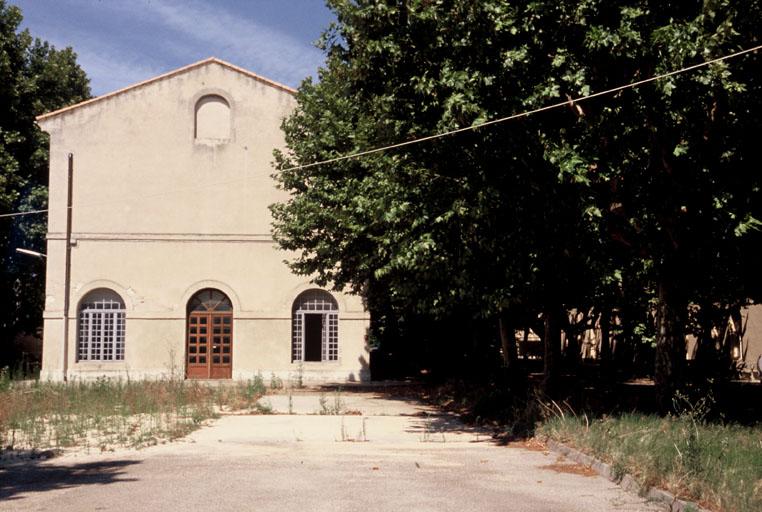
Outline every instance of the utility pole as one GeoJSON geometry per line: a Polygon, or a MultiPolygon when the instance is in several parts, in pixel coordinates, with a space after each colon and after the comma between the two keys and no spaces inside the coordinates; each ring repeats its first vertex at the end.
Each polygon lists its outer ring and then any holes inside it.
{"type": "Polygon", "coordinates": [[[66,214],[65,260],[64,287],[63,314],[63,331],[62,362],[63,380],[68,381],[68,357],[69,327],[70,287],[71,259],[72,207],[73,183],[73,154],[69,152],[68,157],[67,203],[66,214]]]}

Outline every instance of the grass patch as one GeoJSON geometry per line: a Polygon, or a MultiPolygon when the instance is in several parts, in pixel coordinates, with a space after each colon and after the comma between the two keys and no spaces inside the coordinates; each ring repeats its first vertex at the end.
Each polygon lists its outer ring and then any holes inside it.
{"type": "Polygon", "coordinates": [[[321,415],[340,415],[345,413],[345,406],[340,393],[340,388],[333,393],[333,398],[330,402],[324,393],[320,393],[319,400],[320,410],[317,412],[321,415]]]}
{"type": "MultiPolygon", "coordinates": [[[[504,378],[480,382],[454,381],[415,393],[429,402],[456,413],[466,422],[495,428],[495,438],[505,442],[534,437],[551,438],[576,448],[610,464],[615,476],[631,475],[643,485],[667,490],[679,497],[718,512],[762,512],[762,424],[741,425],[732,422],[712,421],[714,401],[709,395],[694,401],[684,396],[677,397],[674,404],[675,415],[664,417],[643,413],[600,414],[606,409],[598,408],[595,417],[575,412],[567,401],[558,403],[545,399],[521,379],[504,378]]],[[[577,411],[590,410],[589,404],[584,403],[575,405],[577,411]]]]}
{"type": "Polygon", "coordinates": [[[0,385],[0,450],[17,450],[30,451],[67,448],[76,446],[103,451],[125,446],[140,447],[151,445],[163,440],[181,437],[198,427],[204,420],[215,417],[222,411],[246,409],[257,412],[256,403],[265,391],[261,378],[250,381],[218,386],[203,385],[193,382],[175,380],[161,381],[117,381],[101,379],[94,382],[60,383],[34,383],[27,385],[6,381],[0,385]]]}
{"type": "Polygon", "coordinates": [[[662,418],[657,416],[633,413],[590,420],[585,417],[569,415],[548,418],[538,426],[538,434],[566,443],[609,463],[621,475],[625,473],[633,475],[641,484],[663,488],[682,498],[693,501],[713,510],[721,511],[754,512],[762,510],[762,429],[758,427],[707,423],[691,414],[662,418]]]}

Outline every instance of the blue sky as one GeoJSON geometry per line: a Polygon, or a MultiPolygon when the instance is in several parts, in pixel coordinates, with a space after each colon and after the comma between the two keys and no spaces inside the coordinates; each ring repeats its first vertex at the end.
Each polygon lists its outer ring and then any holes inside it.
{"type": "Polygon", "coordinates": [[[32,35],[48,41],[57,47],[71,46],[78,55],[78,61],[90,78],[93,95],[100,95],[211,56],[220,58],[276,81],[295,87],[307,76],[315,76],[317,68],[324,62],[323,54],[312,44],[334,18],[322,0],[68,0],[10,0],[9,3],[21,7],[24,17],[21,28],[28,28],[32,35]]]}

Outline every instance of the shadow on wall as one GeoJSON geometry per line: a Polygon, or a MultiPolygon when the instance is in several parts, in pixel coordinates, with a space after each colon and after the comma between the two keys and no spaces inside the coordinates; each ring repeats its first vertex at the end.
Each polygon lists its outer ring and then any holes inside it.
{"type": "Polygon", "coordinates": [[[364,356],[357,357],[360,364],[360,369],[357,375],[355,375],[355,372],[350,372],[347,377],[347,382],[353,383],[358,382],[368,382],[372,379],[369,363],[364,356]]]}
{"type": "Polygon", "coordinates": [[[364,356],[360,356],[358,359],[361,365],[360,374],[360,380],[364,382],[370,381],[372,378],[369,361],[364,356]]]}
{"type": "Polygon", "coordinates": [[[21,499],[21,494],[43,492],[95,484],[102,485],[120,482],[136,481],[132,478],[121,478],[125,467],[139,462],[135,461],[118,460],[68,465],[56,465],[48,463],[44,463],[39,459],[32,459],[16,462],[4,463],[0,461],[0,501],[16,499],[21,499]]]}

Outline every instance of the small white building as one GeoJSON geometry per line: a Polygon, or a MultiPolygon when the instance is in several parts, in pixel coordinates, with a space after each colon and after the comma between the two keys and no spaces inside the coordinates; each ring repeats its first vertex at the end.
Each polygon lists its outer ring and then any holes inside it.
{"type": "Polygon", "coordinates": [[[115,92],[40,116],[37,123],[50,135],[50,168],[48,248],[42,379],[91,379],[99,376],[141,378],[183,377],[207,379],[250,378],[260,372],[267,380],[273,374],[283,379],[343,382],[369,380],[367,337],[369,317],[359,297],[317,289],[308,279],[292,274],[283,261],[293,256],[279,250],[271,237],[271,216],[267,206],[288,197],[273,181],[273,149],[285,146],[280,124],[295,106],[294,90],[212,57],[115,92]],[[70,243],[67,257],[67,197],[70,184],[72,193],[70,243]],[[70,154],[73,180],[68,181],[70,154]]]}

